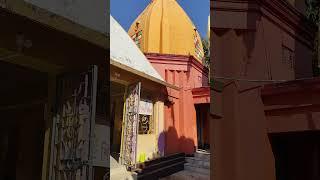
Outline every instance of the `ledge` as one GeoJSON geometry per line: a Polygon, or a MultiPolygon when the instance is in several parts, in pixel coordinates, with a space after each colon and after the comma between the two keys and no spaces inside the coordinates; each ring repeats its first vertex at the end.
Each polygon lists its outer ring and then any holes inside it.
{"type": "Polygon", "coordinates": [[[174,64],[178,64],[176,63],[187,65],[191,64],[194,67],[198,69],[204,73],[209,73],[209,69],[202,64],[202,63],[197,60],[192,56],[184,55],[163,54],[157,53],[145,53],[146,56],[149,61],[153,63],[163,63],[174,64]]]}
{"type": "Polygon", "coordinates": [[[307,90],[311,92],[318,91],[319,91],[320,94],[320,78],[310,78],[312,79],[300,80],[295,80],[283,83],[277,83],[264,85],[262,89],[262,93],[261,93],[263,97],[271,96],[276,95],[286,94],[290,93],[306,91],[307,90]]]}

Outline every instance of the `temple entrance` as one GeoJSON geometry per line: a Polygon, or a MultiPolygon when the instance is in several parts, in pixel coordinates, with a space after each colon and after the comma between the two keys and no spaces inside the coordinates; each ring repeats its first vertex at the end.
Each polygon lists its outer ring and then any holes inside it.
{"type": "Polygon", "coordinates": [[[209,104],[196,104],[195,107],[196,111],[197,129],[198,145],[198,149],[204,150],[208,150],[210,149],[209,138],[209,117],[208,119],[209,111],[209,104]]]}
{"type": "Polygon", "coordinates": [[[110,109],[111,115],[110,122],[110,126],[111,132],[110,130],[111,141],[110,150],[111,155],[115,160],[119,162],[121,148],[122,128],[124,104],[125,86],[118,83],[112,82],[111,81],[111,86],[110,91],[111,89],[110,98],[110,105],[111,111],[110,109]]]}
{"type": "Polygon", "coordinates": [[[316,180],[320,179],[320,144],[319,140],[320,136],[320,131],[314,132],[303,132],[281,133],[273,134],[269,135],[270,140],[272,145],[273,152],[275,159],[277,180],[285,180],[289,179],[300,180],[316,180]]]}

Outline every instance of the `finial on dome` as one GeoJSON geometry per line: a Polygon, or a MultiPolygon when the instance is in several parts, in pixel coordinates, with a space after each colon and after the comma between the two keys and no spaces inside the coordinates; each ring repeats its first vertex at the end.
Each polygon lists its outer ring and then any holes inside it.
{"type": "Polygon", "coordinates": [[[140,21],[137,21],[136,24],[135,31],[137,31],[139,27],[140,21]]]}

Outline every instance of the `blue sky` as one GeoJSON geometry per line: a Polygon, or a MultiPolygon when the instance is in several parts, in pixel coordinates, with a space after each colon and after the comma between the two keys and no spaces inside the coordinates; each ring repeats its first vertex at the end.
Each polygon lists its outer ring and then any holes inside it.
{"type": "MultiPolygon", "coordinates": [[[[113,17],[119,22],[126,31],[128,30],[131,24],[144,9],[148,5],[151,0],[110,0],[110,12],[113,17]]],[[[208,16],[210,12],[210,0],[177,0],[180,5],[185,11],[191,19],[199,31],[201,36],[206,39],[207,34],[208,20],[208,16]]]]}

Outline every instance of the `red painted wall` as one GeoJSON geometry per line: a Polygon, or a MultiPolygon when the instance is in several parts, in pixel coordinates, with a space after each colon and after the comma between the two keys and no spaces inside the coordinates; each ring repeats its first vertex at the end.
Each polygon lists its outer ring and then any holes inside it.
{"type": "Polygon", "coordinates": [[[196,113],[192,91],[192,89],[204,86],[208,86],[208,69],[192,57],[188,56],[167,55],[161,54],[145,54],[154,67],[165,80],[167,82],[182,88],[179,90],[168,89],[168,94],[173,104],[166,107],[165,118],[166,154],[170,154],[178,152],[184,152],[188,154],[192,154],[197,146],[197,136],[196,113]]]}
{"type": "MultiPolygon", "coordinates": [[[[237,79],[266,80],[293,80],[299,78],[307,78],[312,76],[312,43],[314,39],[314,29],[305,23],[303,16],[285,1],[231,0],[211,0],[211,50],[212,76],[219,77],[228,77],[237,79]]],[[[221,118],[211,120],[212,133],[211,138],[211,143],[214,147],[214,156],[210,156],[214,162],[211,168],[212,179],[227,180],[276,180],[275,161],[271,144],[268,137],[270,122],[265,113],[265,101],[262,101],[260,88],[264,83],[234,80],[226,81],[220,79],[221,87],[217,87],[220,98],[220,104],[215,100],[211,105],[216,107],[220,106],[219,111],[211,109],[216,113],[220,113],[221,118]]]]}

